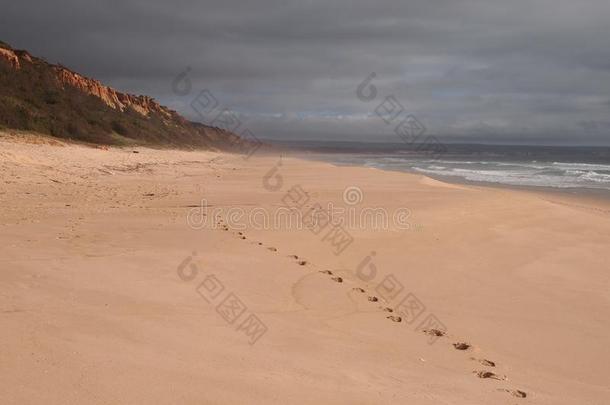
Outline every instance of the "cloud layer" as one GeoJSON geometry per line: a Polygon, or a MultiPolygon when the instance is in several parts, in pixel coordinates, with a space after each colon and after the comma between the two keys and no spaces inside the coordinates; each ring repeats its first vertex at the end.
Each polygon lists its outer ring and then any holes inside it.
{"type": "Polygon", "coordinates": [[[24,0],[3,5],[0,28],[1,40],[131,92],[149,94],[193,119],[197,118],[189,103],[203,89],[210,89],[220,103],[238,113],[243,123],[259,137],[289,139],[397,140],[389,126],[374,111],[386,96],[394,96],[406,110],[425,124],[429,133],[457,141],[565,143],[583,144],[610,143],[610,3],[606,0],[567,1],[563,0],[459,0],[303,1],[295,2],[260,0],[255,2],[182,0],[169,2],[156,0],[61,0],[50,2],[24,0]],[[376,72],[377,99],[365,103],[356,97],[356,87],[372,72],[376,72]],[[188,67],[193,90],[184,96],[173,93],[171,81],[188,67]]]}

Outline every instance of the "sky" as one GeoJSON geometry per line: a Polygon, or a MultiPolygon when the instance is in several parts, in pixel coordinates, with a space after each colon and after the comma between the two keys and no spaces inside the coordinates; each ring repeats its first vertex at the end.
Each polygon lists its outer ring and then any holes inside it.
{"type": "Polygon", "coordinates": [[[210,93],[224,114],[235,114],[241,123],[237,131],[247,129],[260,138],[290,140],[318,139],[381,142],[399,140],[393,130],[406,116],[413,116],[429,133],[449,142],[610,145],[610,2],[606,0],[451,0],[301,1],[107,0],[23,0],[4,3],[0,17],[0,40],[97,79],[122,91],[150,95],[189,118],[210,124],[216,117],[216,110],[199,115],[191,105],[210,93]],[[375,77],[358,91],[359,85],[373,73],[375,77]]]}

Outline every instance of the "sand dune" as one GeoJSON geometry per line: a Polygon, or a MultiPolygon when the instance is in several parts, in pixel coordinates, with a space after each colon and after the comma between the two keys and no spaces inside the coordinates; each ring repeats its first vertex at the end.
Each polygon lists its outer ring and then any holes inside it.
{"type": "Polygon", "coordinates": [[[490,404],[609,404],[610,325],[609,274],[610,204],[604,201],[495,188],[449,185],[415,175],[310,162],[293,157],[257,156],[247,159],[231,154],[144,149],[98,149],[31,138],[26,142],[0,137],[0,265],[0,382],[3,403],[183,403],[490,404]],[[337,254],[336,234],[272,222],[286,204],[298,204],[304,209],[331,204],[358,215],[366,208],[383,210],[388,216],[387,225],[373,229],[372,224],[347,230],[353,241],[337,254]]]}

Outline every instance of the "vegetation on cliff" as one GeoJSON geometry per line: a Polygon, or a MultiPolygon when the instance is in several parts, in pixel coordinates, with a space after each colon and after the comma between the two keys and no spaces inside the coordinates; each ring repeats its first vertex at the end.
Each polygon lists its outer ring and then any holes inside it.
{"type": "Polygon", "coordinates": [[[174,111],[160,105],[152,98],[121,93],[93,79],[87,78],[60,65],[53,65],[24,51],[15,50],[0,40],[0,127],[34,131],[62,138],[102,144],[117,144],[136,143],[141,144],[232,149],[239,149],[243,142],[237,135],[221,129],[187,121],[174,111]]]}

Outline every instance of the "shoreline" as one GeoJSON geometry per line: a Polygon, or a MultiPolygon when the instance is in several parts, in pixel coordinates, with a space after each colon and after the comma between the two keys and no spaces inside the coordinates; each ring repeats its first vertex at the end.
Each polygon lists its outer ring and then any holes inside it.
{"type": "MultiPolygon", "coordinates": [[[[414,170],[385,168],[372,166],[366,166],[355,163],[347,163],[318,158],[311,154],[298,151],[292,151],[291,156],[317,162],[325,162],[337,167],[360,167],[371,168],[383,171],[412,174],[411,175],[421,176],[450,184],[478,187],[511,190],[526,192],[530,192],[536,194],[549,194],[572,199],[582,199],[593,203],[598,202],[603,203],[610,202],[610,190],[592,188],[588,187],[559,187],[543,186],[513,185],[504,183],[496,182],[476,181],[468,180],[459,176],[441,175],[435,175],[414,170]]],[[[325,153],[321,155],[327,155],[331,156],[336,153],[325,153]]]]}

